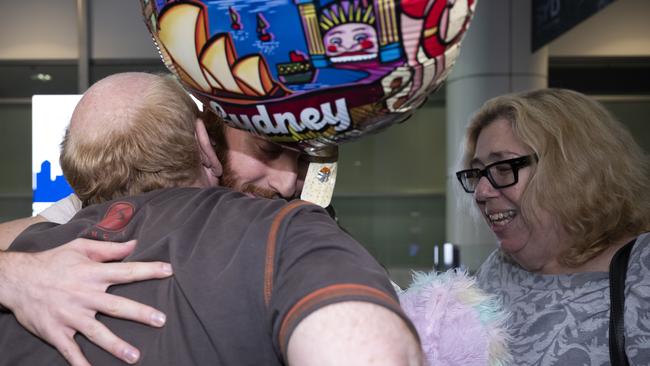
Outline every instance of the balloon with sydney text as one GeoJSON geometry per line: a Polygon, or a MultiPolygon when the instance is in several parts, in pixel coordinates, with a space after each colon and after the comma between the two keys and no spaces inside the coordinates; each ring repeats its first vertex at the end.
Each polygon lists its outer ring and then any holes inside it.
{"type": "Polygon", "coordinates": [[[460,44],[475,10],[475,0],[279,0],[270,1],[240,0],[185,1],[141,0],[145,21],[168,68],[177,75],[192,94],[231,126],[250,131],[276,142],[313,150],[350,141],[404,120],[445,80],[458,55],[460,44]]]}

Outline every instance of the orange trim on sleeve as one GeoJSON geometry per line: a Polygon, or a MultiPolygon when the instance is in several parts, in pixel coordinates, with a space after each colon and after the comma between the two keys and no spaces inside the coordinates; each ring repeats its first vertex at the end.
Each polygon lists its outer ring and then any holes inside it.
{"type": "Polygon", "coordinates": [[[309,202],[300,200],[295,200],[283,207],[276,215],[272,223],[268,236],[266,250],[264,277],[264,301],[266,306],[268,307],[272,293],[274,269],[275,254],[277,243],[277,235],[279,228],[287,214],[299,207],[310,204],[309,202]]]}
{"type": "Polygon", "coordinates": [[[281,325],[278,337],[282,355],[286,354],[287,333],[290,326],[303,312],[311,308],[315,305],[326,300],[339,297],[354,296],[364,296],[376,298],[382,302],[387,302],[399,309],[400,305],[394,298],[379,290],[368,286],[357,284],[335,284],[315,291],[305,296],[301,299],[292,307],[284,318],[281,325]]]}

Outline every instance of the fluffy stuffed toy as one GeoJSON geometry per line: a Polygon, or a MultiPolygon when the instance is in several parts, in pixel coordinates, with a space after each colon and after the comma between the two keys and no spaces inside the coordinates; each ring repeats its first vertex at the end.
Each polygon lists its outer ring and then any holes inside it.
{"type": "Polygon", "coordinates": [[[407,290],[398,292],[402,307],[414,324],[419,334],[422,346],[428,365],[465,366],[500,366],[510,364],[511,358],[507,348],[508,335],[505,326],[507,316],[495,298],[488,295],[477,287],[472,277],[462,270],[450,270],[444,273],[414,273],[413,282],[407,290]]]}

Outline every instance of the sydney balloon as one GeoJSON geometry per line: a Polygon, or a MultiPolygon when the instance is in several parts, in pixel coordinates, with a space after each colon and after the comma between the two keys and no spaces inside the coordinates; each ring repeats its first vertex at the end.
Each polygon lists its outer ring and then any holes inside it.
{"type": "Polygon", "coordinates": [[[446,79],[459,52],[459,46],[474,12],[476,0],[235,0],[185,1],[141,0],[145,21],[168,68],[179,77],[190,92],[231,126],[250,131],[276,142],[314,148],[346,142],[404,120],[446,79]]]}

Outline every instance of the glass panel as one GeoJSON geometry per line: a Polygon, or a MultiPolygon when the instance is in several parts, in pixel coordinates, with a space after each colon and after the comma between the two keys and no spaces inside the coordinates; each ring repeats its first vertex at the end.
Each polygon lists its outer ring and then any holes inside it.
{"type": "Polygon", "coordinates": [[[433,246],[442,245],[445,239],[445,228],[446,120],[444,105],[437,100],[427,103],[403,124],[391,126],[384,132],[341,146],[338,177],[333,203],[339,217],[339,224],[367,248],[391,273],[400,285],[406,285],[410,280],[410,269],[430,270],[433,265],[433,246]]]}
{"type": "Polygon", "coordinates": [[[444,242],[445,234],[445,195],[413,195],[411,196],[385,196],[349,197],[334,196],[333,203],[341,226],[360,242],[386,267],[420,267],[431,268],[433,264],[433,248],[436,244],[440,245],[444,242]]]}
{"type": "Polygon", "coordinates": [[[31,215],[32,186],[31,161],[31,97],[35,94],[77,94],[77,66],[75,61],[49,61],[8,61],[0,62],[0,93],[0,157],[0,169],[3,173],[0,182],[0,221],[22,217],[31,215]]]}
{"type": "Polygon", "coordinates": [[[3,222],[26,217],[31,216],[31,196],[17,196],[9,195],[4,193],[0,193],[0,222],[3,222]]]}
{"type": "Polygon", "coordinates": [[[392,126],[378,134],[368,136],[359,141],[342,145],[340,149],[339,174],[337,180],[336,194],[349,195],[388,194],[421,194],[440,193],[445,191],[446,157],[446,120],[444,104],[429,103],[417,111],[410,119],[401,124],[392,126]]]}
{"type": "Polygon", "coordinates": [[[0,103],[0,157],[0,170],[2,174],[0,181],[0,222],[8,220],[31,215],[31,103],[0,103]]]}
{"type": "Polygon", "coordinates": [[[633,136],[640,145],[648,153],[650,153],[650,123],[648,123],[648,116],[650,116],[650,97],[645,100],[633,100],[607,101],[603,103],[612,114],[628,127],[633,136]]]}
{"type": "Polygon", "coordinates": [[[78,89],[77,80],[77,66],[75,62],[71,61],[62,62],[54,61],[50,63],[45,61],[36,63],[20,62],[0,62],[0,93],[0,98],[30,98],[35,94],[76,94],[78,89]]]}

